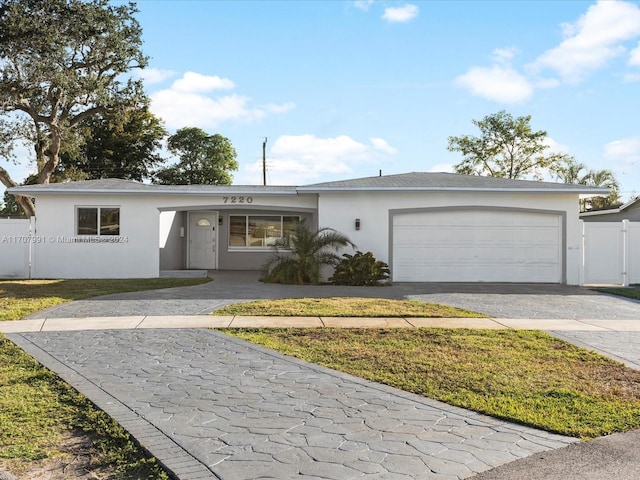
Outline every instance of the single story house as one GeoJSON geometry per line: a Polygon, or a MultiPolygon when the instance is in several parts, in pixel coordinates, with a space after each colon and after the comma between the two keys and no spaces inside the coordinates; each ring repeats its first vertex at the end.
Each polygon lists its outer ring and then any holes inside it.
{"type": "Polygon", "coordinates": [[[580,213],[580,219],[586,222],[620,222],[623,220],[628,220],[634,222],[640,222],[640,196],[618,207],[599,210],[587,211],[580,213]]]}
{"type": "Polygon", "coordinates": [[[407,173],[297,186],[269,186],[153,185],[115,179],[11,187],[8,192],[33,197],[37,211],[32,241],[32,278],[127,278],[158,277],[163,270],[190,269],[258,270],[270,256],[277,239],[287,240],[294,222],[303,219],[312,227],[329,227],[348,235],[362,252],[371,251],[378,259],[389,263],[393,282],[529,282],[579,284],[581,271],[581,225],[579,219],[579,198],[609,193],[606,189],[587,186],[439,173],[407,173]]]}

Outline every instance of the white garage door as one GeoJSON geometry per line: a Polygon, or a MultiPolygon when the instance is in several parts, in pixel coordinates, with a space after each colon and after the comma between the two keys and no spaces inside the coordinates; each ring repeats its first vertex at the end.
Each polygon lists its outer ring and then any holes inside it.
{"type": "Polygon", "coordinates": [[[560,283],[562,279],[562,237],[561,219],[559,215],[510,211],[476,210],[443,211],[397,214],[393,217],[393,281],[455,282],[519,282],[560,283]]]}

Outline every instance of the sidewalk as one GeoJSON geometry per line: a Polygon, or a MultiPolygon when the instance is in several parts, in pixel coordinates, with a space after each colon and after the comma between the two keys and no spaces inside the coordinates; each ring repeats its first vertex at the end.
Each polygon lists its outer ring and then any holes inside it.
{"type": "Polygon", "coordinates": [[[280,327],[319,328],[425,328],[519,329],[564,332],[640,332],[640,320],[612,320],[593,319],[589,320],[557,319],[452,318],[376,318],[342,317],[289,317],[187,315],[140,316],[65,318],[47,318],[0,322],[0,333],[15,333],[49,331],[98,330],[113,329],[192,328],[276,328],[280,327]]]}

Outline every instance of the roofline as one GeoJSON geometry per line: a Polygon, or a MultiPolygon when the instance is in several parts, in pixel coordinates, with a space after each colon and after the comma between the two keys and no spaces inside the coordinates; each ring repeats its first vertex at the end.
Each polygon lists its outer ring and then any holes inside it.
{"type": "Polygon", "coordinates": [[[104,194],[149,195],[179,195],[202,196],[226,194],[257,195],[295,195],[303,193],[315,193],[332,192],[336,193],[349,192],[454,192],[503,192],[536,193],[565,193],[578,194],[586,196],[605,196],[609,193],[609,189],[602,187],[566,188],[514,187],[438,187],[434,186],[412,187],[393,186],[389,187],[382,186],[378,187],[370,186],[355,187],[317,186],[239,186],[235,189],[233,185],[213,186],[211,190],[200,190],[185,188],[171,189],[158,185],[140,189],[114,188],[85,188],[67,189],[62,182],[44,187],[40,184],[32,186],[27,185],[7,188],[8,193],[28,196],[42,194],[65,195],[78,193],[95,195],[104,194]],[[223,191],[216,191],[216,187],[224,187],[223,191]]]}
{"type": "Polygon", "coordinates": [[[363,187],[316,187],[310,186],[308,187],[298,187],[296,190],[309,193],[332,192],[380,191],[458,191],[481,192],[501,192],[548,193],[552,192],[557,193],[589,194],[594,195],[607,195],[610,189],[598,187],[572,188],[537,188],[531,187],[527,188],[505,187],[496,188],[490,187],[369,187],[371,186],[363,187]]]}
{"type": "Polygon", "coordinates": [[[286,190],[277,190],[273,189],[267,190],[245,189],[240,188],[236,190],[226,189],[223,191],[204,191],[185,189],[157,189],[159,190],[145,189],[138,190],[132,189],[123,189],[119,188],[111,189],[70,189],[56,188],[46,189],[42,188],[30,189],[25,186],[11,187],[7,189],[7,193],[21,195],[37,195],[41,194],[66,195],[78,193],[95,195],[102,194],[150,195],[183,195],[187,194],[191,196],[204,196],[228,194],[257,195],[298,195],[297,191],[294,186],[286,190]]]}

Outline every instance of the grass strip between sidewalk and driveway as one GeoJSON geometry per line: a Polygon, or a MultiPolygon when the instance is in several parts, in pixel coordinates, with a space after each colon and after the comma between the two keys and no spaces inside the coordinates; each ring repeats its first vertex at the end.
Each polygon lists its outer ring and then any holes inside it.
{"type": "Polygon", "coordinates": [[[0,321],[17,320],[42,309],[75,300],[110,294],[166,288],[196,285],[208,282],[210,278],[146,278],[144,279],[85,279],[63,280],[59,279],[51,280],[0,280],[0,321]]]}
{"type": "Polygon", "coordinates": [[[507,420],[583,439],[640,428],[640,372],[539,331],[443,329],[223,329],[224,332],[304,360],[424,396],[507,420]]]}
{"type": "Polygon", "coordinates": [[[456,317],[467,318],[488,318],[485,315],[453,307],[411,300],[396,300],[377,298],[340,297],[332,297],[328,298],[307,298],[264,300],[235,304],[224,307],[215,311],[212,315],[265,316],[340,317],[417,317],[452,318],[456,317]]]}

